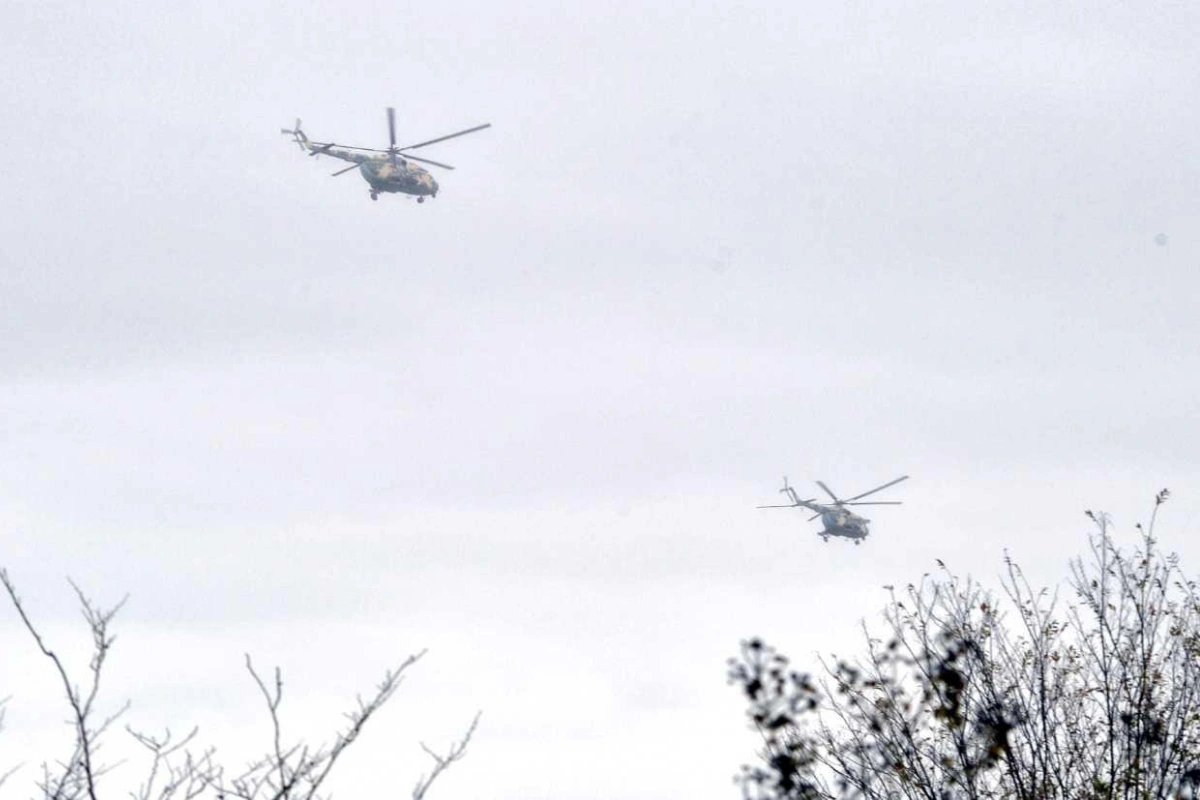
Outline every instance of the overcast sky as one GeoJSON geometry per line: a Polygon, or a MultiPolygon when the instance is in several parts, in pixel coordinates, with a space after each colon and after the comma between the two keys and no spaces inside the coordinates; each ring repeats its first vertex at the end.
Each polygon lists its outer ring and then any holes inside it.
{"type": "MultiPolygon", "coordinates": [[[[109,709],[131,697],[130,724],[199,731],[234,767],[269,746],[267,719],[241,656],[285,671],[284,731],[316,743],[334,732],[353,699],[411,651],[430,649],[330,783],[336,797],[405,796],[425,765],[417,741],[446,742],[484,710],[472,752],[434,788],[434,798],[734,798],[731,778],[754,747],[723,669],[742,637],[762,634],[801,660],[855,648],[858,620],[877,620],[887,585],[919,580],[937,559],[991,582],[1007,549],[1039,581],[1056,582],[1086,543],[1085,508],[1111,511],[1126,543],[1164,485],[1175,491],[1161,518],[1161,540],[1196,571],[1200,435],[1200,194],[1200,7],[1186,3],[660,3],[243,3],[44,2],[0,3],[0,95],[5,137],[0,263],[0,556],[48,638],[83,672],[87,641],[66,576],[106,605],[129,593],[105,687],[109,709]],[[386,147],[386,106],[395,106],[402,145],[490,121],[494,127],[423,151],[458,168],[437,173],[439,197],[422,205],[392,194],[373,203],[359,174],[329,177],[343,162],[305,157],[278,131],[300,117],[314,139],[386,147]],[[821,541],[800,513],[766,511],[786,473],[797,487],[819,478],[847,496],[904,474],[864,546],[821,541]]],[[[0,697],[11,694],[0,768],[27,761],[0,796],[27,797],[40,759],[57,757],[68,734],[54,677],[10,610],[0,614],[0,697]]],[[[109,800],[141,778],[136,759],[108,776],[109,800]]]]}

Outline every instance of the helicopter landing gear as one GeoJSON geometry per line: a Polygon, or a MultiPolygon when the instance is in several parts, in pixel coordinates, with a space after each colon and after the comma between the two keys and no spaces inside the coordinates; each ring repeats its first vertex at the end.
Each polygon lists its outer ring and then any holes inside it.
{"type": "Polygon", "coordinates": [[[856,539],[854,543],[856,547],[857,546],[861,544],[861,541],[857,539],[856,539]]]}
{"type": "Polygon", "coordinates": [[[424,203],[426,199],[422,196],[418,196],[417,198],[417,202],[420,203],[424,203]]]}
{"type": "Polygon", "coordinates": [[[371,193],[370,191],[370,197],[372,201],[376,201],[378,200],[378,196],[377,192],[372,191],[371,193]]]}

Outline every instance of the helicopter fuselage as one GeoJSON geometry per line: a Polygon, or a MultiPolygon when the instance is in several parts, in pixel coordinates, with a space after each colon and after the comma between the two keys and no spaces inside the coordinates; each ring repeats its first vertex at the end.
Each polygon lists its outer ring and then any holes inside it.
{"type": "Polygon", "coordinates": [[[402,193],[416,196],[420,198],[437,196],[438,185],[429,172],[400,159],[394,165],[385,157],[363,161],[359,165],[360,173],[371,186],[373,192],[402,193]]]}
{"type": "Polygon", "coordinates": [[[810,502],[802,502],[801,505],[819,514],[824,529],[817,534],[826,539],[831,536],[847,538],[858,541],[866,538],[869,534],[869,520],[840,507],[810,502]]]}
{"type": "Polygon", "coordinates": [[[313,154],[326,155],[345,161],[358,164],[360,174],[370,184],[372,197],[380,193],[401,193],[415,196],[419,199],[436,196],[439,186],[430,173],[399,156],[392,158],[388,156],[369,156],[363,153],[337,148],[322,146],[306,141],[305,145],[313,154]]]}

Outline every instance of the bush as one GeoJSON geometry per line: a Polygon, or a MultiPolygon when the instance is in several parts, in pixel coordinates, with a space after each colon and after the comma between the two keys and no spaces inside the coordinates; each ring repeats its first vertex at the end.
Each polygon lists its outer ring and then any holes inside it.
{"type": "Polygon", "coordinates": [[[739,779],[746,797],[780,800],[819,798],[1155,798],[1200,796],[1200,604],[1195,583],[1184,576],[1174,555],[1163,556],[1153,537],[1154,519],[1168,492],[1156,496],[1154,514],[1135,551],[1123,552],[1113,541],[1107,516],[1087,512],[1096,527],[1087,556],[1070,563],[1068,603],[1047,589],[1034,590],[1009,558],[998,594],[946,571],[892,595],[884,613],[886,637],[866,636],[865,652],[856,660],[821,665],[821,679],[793,669],[786,657],[757,639],[742,643],[740,656],[729,661],[729,679],[745,693],[751,724],[765,742],[757,764],[744,767],[739,779]]]}
{"type": "MultiPolygon", "coordinates": [[[[368,701],[358,697],[356,707],[345,715],[348,724],[326,745],[311,747],[301,741],[289,742],[282,733],[278,713],[283,697],[282,676],[278,667],[268,682],[256,670],[248,654],[244,665],[262,693],[272,723],[273,741],[265,755],[237,772],[229,772],[217,761],[215,747],[197,753],[189,748],[198,732],[195,728],[179,740],[169,731],[154,735],[126,727],[128,734],[147,751],[149,762],[144,779],[132,800],[192,800],[209,792],[219,800],[321,800],[320,789],[341,755],[358,738],[367,722],[396,692],[406,671],[425,655],[422,650],[386,673],[368,701]]],[[[44,762],[37,787],[42,800],[98,800],[99,778],[110,768],[98,761],[102,738],[128,707],[128,703],[109,716],[99,716],[95,706],[108,653],[115,640],[109,626],[125,601],[105,610],[98,607],[73,583],[93,642],[87,684],[74,682],[60,658],[50,649],[34,624],[6,571],[0,568],[0,580],[20,618],[44,656],[49,659],[62,682],[74,735],[74,745],[68,757],[44,762]]],[[[463,736],[441,754],[421,744],[433,763],[428,775],[421,775],[412,791],[413,800],[423,800],[435,778],[464,756],[479,719],[478,714],[463,736]]],[[[0,771],[0,785],[17,770],[0,771]]],[[[4,701],[0,701],[0,728],[3,722],[4,701]]]]}

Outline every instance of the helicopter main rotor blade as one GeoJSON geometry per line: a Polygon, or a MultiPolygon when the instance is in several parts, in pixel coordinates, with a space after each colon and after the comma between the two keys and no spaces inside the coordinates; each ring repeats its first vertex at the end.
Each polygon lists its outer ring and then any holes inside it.
{"type": "MultiPolygon", "coordinates": [[[[361,151],[383,153],[389,153],[391,150],[341,144],[329,143],[332,146],[336,146],[343,149],[361,151]]],[[[325,143],[315,142],[310,142],[310,144],[318,146],[320,150],[325,143]]]]}
{"type": "Polygon", "coordinates": [[[809,518],[805,521],[812,521],[820,517],[822,513],[818,513],[809,518]]]}
{"type": "Polygon", "coordinates": [[[396,145],[395,122],[395,111],[393,107],[387,107],[387,113],[389,133],[390,148],[394,150],[396,145]]]}
{"type": "Polygon", "coordinates": [[[491,123],[486,123],[481,125],[443,136],[416,144],[403,147],[397,149],[401,152],[408,150],[419,148],[461,136],[491,127],[491,123]]]}
{"type": "Polygon", "coordinates": [[[870,490],[854,497],[848,499],[846,502],[850,502],[870,495],[897,484],[907,479],[910,476],[903,476],[901,477],[870,490]]]}
{"type": "Polygon", "coordinates": [[[833,492],[828,486],[821,481],[815,481],[833,500],[837,504],[842,504],[842,502],[833,492]]]}
{"type": "Polygon", "coordinates": [[[331,174],[331,176],[338,176],[346,173],[358,168],[361,164],[355,163],[355,164],[331,174]]]}
{"type": "Polygon", "coordinates": [[[842,505],[848,506],[875,505],[899,505],[903,504],[902,501],[867,501],[863,502],[847,502],[842,505]]]}
{"type": "Polygon", "coordinates": [[[755,507],[759,509],[772,508],[793,508],[798,507],[794,504],[789,504],[785,505],[760,505],[755,507]]]}
{"type": "MultiPolygon", "coordinates": [[[[428,159],[414,156],[407,154],[403,154],[399,158],[427,163],[450,170],[455,170],[453,166],[428,159]]],[[[346,146],[342,145],[343,148],[361,151],[389,154],[389,156],[393,156],[397,155],[394,151],[374,148],[346,146]]]]}
{"type": "Polygon", "coordinates": [[[450,170],[454,170],[454,167],[446,164],[423,158],[414,156],[407,153],[405,153],[400,156],[405,159],[430,164],[442,168],[450,170]]]}

